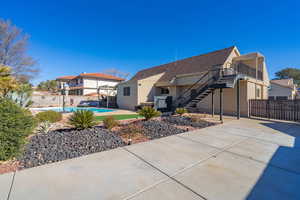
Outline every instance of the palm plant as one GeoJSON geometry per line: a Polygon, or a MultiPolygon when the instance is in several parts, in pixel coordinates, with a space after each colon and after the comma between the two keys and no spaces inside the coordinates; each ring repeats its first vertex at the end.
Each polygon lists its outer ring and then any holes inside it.
{"type": "Polygon", "coordinates": [[[97,124],[95,118],[94,113],[92,111],[86,110],[80,110],[76,111],[70,116],[69,121],[68,123],[78,129],[83,129],[90,128],[95,125],[97,124]]]}
{"type": "Polygon", "coordinates": [[[144,117],[146,121],[154,117],[157,117],[161,115],[161,112],[160,112],[149,106],[144,106],[143,108],[138,111],[138,114],[144,117]]]}

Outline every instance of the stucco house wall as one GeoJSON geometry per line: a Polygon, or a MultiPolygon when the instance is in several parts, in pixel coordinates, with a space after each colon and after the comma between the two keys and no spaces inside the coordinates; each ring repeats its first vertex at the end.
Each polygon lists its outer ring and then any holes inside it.
{"type": "Polygon", "coordinates": [[[119,107],[123,109],[134,110],[136,105],[138,105],[138,85],[136,80],[132,80],[118,84],[117,89],[117,103],[119,107]],[[124,96],[124,88],[126,87],[130,87],[130,96],[124,96]]]}
{"type": "Polygon", "coordinates": [[[284,96],[289,97],[287,98],[291,100],[295,98],[295,93],[293,89],[291,88],[284,87],[277,84],[275,84],[271,83],[271,87],[269,91],[269,96],[272,96],[276,98],[276,97],[280,96],[284,96]]]}
{"type": "MultiPolygon", "coordinates": [[[[268,99],[268,93],[269,79],[267,69],[264,60],[264,58],[261,54],[257,53],[246,54],[241,56],[237,48],[233,48],[232,52],[223,60],[223,64],[209,65],[199,65],[206,70],[193,73],[182,73],[182,70],[177,68],[180,73],[179,74],[168,72],[172,70],[170,67],[166,72],[153,75],[154,70],[159,71],[161,65],[153,68],[149,68],[148,71],[143,70],[139,72],[140,78],[136,80],[131,80],[118,85],[118,96],[117,101],[120,108],[133,109],[138,105],[145,102],[153,102],[155,96],[166,96],[164,95],[172,96],[174,100],[188,88],[198,80],[204,74],[209,70],[220,68],[233,68],[238,60],[250,65],[255,69],[256,65],[263,74],[263,80],[259,80],[255,78],[248,77],[244,80],[240,80],[240,107],[242,116],[248,116],[248,105],[249,99],[268,99]],[[131,87],[131,97],[122,96],[124,87],[131,87]],[[160,94],[160,88],[169,88],[169,94],[160,94]],[[167,81],[160,77],[164,77],[166,73],[172,74],[167,81]],[[151,76],[145,78],[145,73],[153,74],[151,76]],[[247,60],[251,58],[251,62],[247,60]]],[[[224,99],[223,103],[224,114],[236,115],[237,99],[236,85],[235,88],[229,88],[223,89],[223,95],[224,99]]],[[[211,102],[211,94],[197,104],[197,108],[202,111],[209,113],[212,107],[211,102]]],[[[214,101],[215,113],[219,113],[219,89],[215,90],[214,101]]],[[[188,67],[184,59],[181,64],[183,68],[188,67]]],[[[173,63],[172,68],[176,69],[176,63],[173,63]]],[[[194,63],[193,63],[194,66],[200,66],[194,63]]],[[[192,69],[197,71],[196,67],[192,69]]],[[[203,80],[200,84],[207,80],[203,80]]],[[[193,62],[192,61],[187,63],[189,64],[193,62]]]]}

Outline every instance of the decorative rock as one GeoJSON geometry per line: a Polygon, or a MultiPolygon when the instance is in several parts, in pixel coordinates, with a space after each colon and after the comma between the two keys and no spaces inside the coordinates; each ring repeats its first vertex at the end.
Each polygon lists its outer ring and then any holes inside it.
{"type": "Polygon", "coordinates": [[[185,132],[186,131],[175,127],[171,124],[163,121],[155,120],[150,120],[148,121],[142,122],[143,131],[146,136],[150,139],[160,138],[163,137],[177,134],[185,132]]]}
{"type": "Polygon", "coordinates": [[[89,129],[79,130],[69,129],[52,131],[47,134],[39,134],[31,137],[29,143],[26,145],[24,154],[19,158],[20,163],[22,168],[26,168],[33,167],[45,164],[64,160],[85,155],[102,151],[119,147],[125,145],[121,138],[113,133],[107,130],[97,127],[89,129]]]}
{"type": "Polygon", "coordinates": [[[170,117],[165,117],[164,116],[163,121],[173,124],[183,126],[189,126],[197,128],[202,128],[214,125],[214,123],[205,121],[206,120],[201,120],[201,119],[194,123],[190,117],[182,116],[168,116],[170,117]]]}

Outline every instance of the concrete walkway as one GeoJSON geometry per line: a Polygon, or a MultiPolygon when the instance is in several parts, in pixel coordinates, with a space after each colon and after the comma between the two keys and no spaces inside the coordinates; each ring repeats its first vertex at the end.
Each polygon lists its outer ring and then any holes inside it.
{"type": "Polygon", "coordinates": [[[127,199],[161,199],[165,200],[200,199],[228,200],[241,199],[300,199],[300,126],[294,123],[273,121],[263,121],[243,119],[229,121],[224,124],[195,131],[138,144],[65,161],[42,166],[0,176],[0,199],[25,200],[70,199],[74,200],[127,199]]]}

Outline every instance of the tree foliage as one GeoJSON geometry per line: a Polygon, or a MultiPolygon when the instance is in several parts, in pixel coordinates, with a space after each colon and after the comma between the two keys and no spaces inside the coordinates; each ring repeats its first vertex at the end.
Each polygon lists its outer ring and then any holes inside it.
{"type": "Polygon", "coordinates": [[[0,64],[0,93],[1,97],[7,97],[10,92],[17,90],[19,86],[18,83],[15,78],[11,76],[11,69],[8,67],[0,64]]]}
{"type": "Polygon", "coordinates": [[[26,137],[31,134],[36,124],[33,117],[29,111],[22,108],[12,101],[3,97],[0,101],[0,160],[7,160],[16,157],[21,151],[26,141],[26,137]]]}
{"type": "Polygon", "coordinates": [[[127,79],[129,77],[130,73],[124,72],[119,70],[115,68],[112,68],[104,70],[104,73],[108,74],[122,78],[127,79]]]}
{"type": "Polygon", "coordinates": [[[283,69],[275,73],[276,79],[286,79],[293,78],[295,83],[299,86],[300,84],[300,69],[296,68],[286,68],[284,69],[283,69]]]}
{"type": "Polygon", "coordinates": [[[7,20],[0,19],[0,64],[12,67],[12,75],[16,77],[20,82],[26,82],[32,78],[38,73],[38,69],[35,67],[36,61],[31,57],[26,54],[27,48],[27,44],[29,36],[23,33],[22,30],[17,27],[7,20]]]}
{"type": "Polygon", "coordinates": [[[58,88],[57,89],[58,83],[56,80],[46,80],[48,81],[43,81],[38,84],[37,89],[42,91],[57,92],[58,88]]]}

